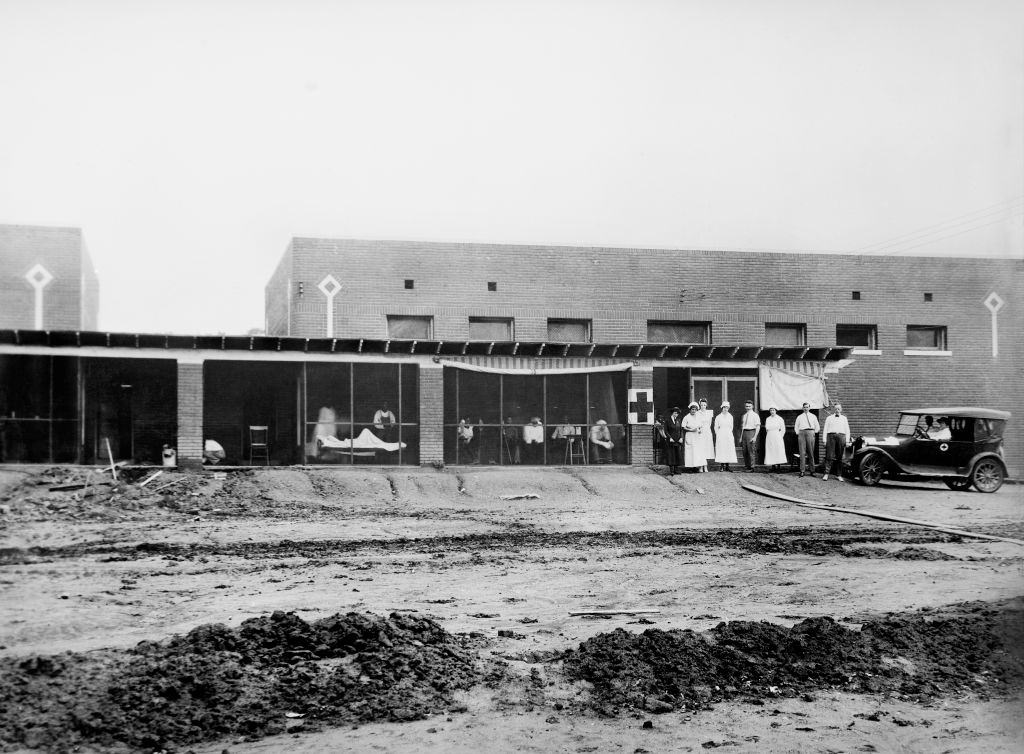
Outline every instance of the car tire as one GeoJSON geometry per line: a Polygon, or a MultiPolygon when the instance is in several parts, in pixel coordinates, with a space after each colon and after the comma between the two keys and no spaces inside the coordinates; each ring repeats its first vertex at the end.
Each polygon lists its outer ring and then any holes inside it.
{"type": "Polygon", "coordinates": [[[955,491],[964,491],[969,490],[973,483],[972,479],[970,477],[966,478],[948,478],[943,480],[946,485],[951,489],[955,491]]]}
{"type": "Polygon", "coordinates": [[[996,460],[992,458],[984,458],[977,462],[971,474],[971,481],[977,490],[984,493],[994,493],[1002,486],[1005,476],[1002,465],[996,460]]]}
{"type": "Polygon", "coordinates": [[[875,486],[880,482],[886,470],[886,463],[881,454],[875,452],[863,455],[857,465],[857,474],[860,482],[866,486],[875,486]]]}

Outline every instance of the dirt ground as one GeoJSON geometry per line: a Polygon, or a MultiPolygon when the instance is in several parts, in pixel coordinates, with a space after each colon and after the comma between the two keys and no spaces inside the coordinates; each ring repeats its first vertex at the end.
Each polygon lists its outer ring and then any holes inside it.
{"type": "MultiPolygon", "coordinates": [[[[375,614],[393,641],[412,641],[407,658],[435,692],[445,685],[418,666],[435,636],[439,654],[476,657],[478,678],[448,685],[414,719],[328,718],[314,710],[269,709],[273,724],[254,732],[191,741],[118,744],[76,730],[57,738],[39,729],[13,737],[10,719],[3,748],[99,751],[170,749],[195,752],[440,751],[729,751],[1024,751],[1024,693],[1019,676],[980,669],[924,695],[891,686],[869,690],[830,682],[808,689],[770,686],[701,704],[609,704],[592,682],[570,674],[566,652],[621,628],[633,635],[656,629],[676,638],[687,629],[707,637],[723,621],[766,621],[786,629],[825,616],[853,632],[894,612],[932,621],[956,614],[1018,617],[1024,588],[1024,545],[946,535],[928,529],[806,508],[751,493],[740,484],[754,484],[817,502],[873,510],[1006,537],[1024,538],[1024,486],[1006,485],[998,493],[954,492],[936,483],[887,483],[875,488],[786,474],[710,474],[667,477],[646,468],[504,469],[309,468],[165,473],[148,484],[106,484],[54,491],[49,488],[86,481],[83,470],[42,467],[0,469],[0,660],[9,669],[42,667],[40,658],[70,652],[63,661],[115,665],[143,640],[160,645],[209,623],[252,634],[247,620],[285,611],[312,625],[341,613],[375,614]],[[569,613],[595,610],[657,611],[603,618],[569,613]],[[410,630],[401,615],[427,621],[410,630]]],[[[1020,658],[1019,635],[1003,634],[1001,651],[1020,658]]],[[[905,656],[884,659],[920,675],[905,656]]],[[[45,675],[40,689],[59,686],[59,674],[45,675]]],[[[75,701],[56,696],[49,710],[75,701]]],[[[943,679],[963,668],[939,667],[943,679]]],[[[42,715],[38,707],[24,707],[23,715],[42,715]]]]}

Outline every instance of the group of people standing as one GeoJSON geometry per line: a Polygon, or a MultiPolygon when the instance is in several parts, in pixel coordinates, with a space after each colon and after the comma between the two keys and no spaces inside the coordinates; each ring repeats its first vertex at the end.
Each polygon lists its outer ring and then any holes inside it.
{"type": "MultiPolygon", "coordinates": [[[[722,402],[718,416],[707,407],[707,400],[701,399],[688,405],[688,412],[684,414],[679,407],[673,407],[667,416],[657,415],[653,430],[654,450],[672,475],[684,468],[696,472],[707,472],[709,463],[719,463],[719,470],[731,472],[731,464],[738,463],[735,438],[736,421],[728,401],[722,402]]],[[[842,457],[850,436],[849,425],[840,404],[835,404],[825,424],[826,454],[824,480],[828,480],[829,472],[838,465],[838,478],[842,480],[842,457]]],[[[817,417],[810,412],[809,404],[804,403],[802,412],[797,418],[794,428],[798,438],[801,477],[808,473],[813,477],[816,436],[820,429],[817,417]]],[[[764,422],[765,436],[765,463],[773,472],[788,462],[784,439],[786,424],[775,407],[771,407],[764,422]]],[[[746,401],[744,413],[739,417],[739,443],[742,450],[745,471],[753,471],[757,460],[757,440],[763,422],[750,401],[746,401]]]]}
{"type": "MultiPolygon", "coordinates": [[[[730,465],[738,462],[734,436],[735,422],[728,401],[722,402],[718,416],[708,407],[705,399],[688,404],[688,411],[684,414],[678,406],[671,409],[667,418],[660,414],[656,417],[654,427],[654,445],[672,474],[678,474],[681,466],[699,473],[707,472],[709,462],[720,463],[720,470],[731,471],[730,465]]],[[[751,402],[747,402],[745,412],[741,418],[741,439],[746,470],[752,470],[755,459],[756,439],[761,421],[751,402]]]]}

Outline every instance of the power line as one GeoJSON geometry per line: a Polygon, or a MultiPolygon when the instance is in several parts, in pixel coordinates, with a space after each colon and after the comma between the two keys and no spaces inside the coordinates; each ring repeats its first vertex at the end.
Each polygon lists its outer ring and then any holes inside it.
{"type": "MultiPolygon", "coordinates": [[[[909,250],[958,236],[1003,222],[1006,218],[1001,217],[993,221],[965,229],[960,231],[936,238],[927,240],[892,251],[883,250],[877,250],[865,253],[868,255],[875,254],[884,254],[899,255],[909,250]]],[[[1024,206],[1010,215],[1019,214],[1024,210],[1024,206]]]]}
{"type": "Polygon", "coordinates": [[[853,253],[871,254],[890,246],[897,246],[904,242],[914,241],[921,237],[938,233],[943,233],[956,227],[1009,211],[1024,201],[1024,194],[1022,196],[954,217],[942,222],[920,228],[914,231],[897,236],[887,240],[870,244],[856,249],[853,253]]]}

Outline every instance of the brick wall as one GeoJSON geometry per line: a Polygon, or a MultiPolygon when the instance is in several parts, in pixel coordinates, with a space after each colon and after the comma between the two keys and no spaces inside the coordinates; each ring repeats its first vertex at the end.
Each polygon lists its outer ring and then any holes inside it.
{"type": "Polygon", "coordinates": [[[443,369],[439,366],[421,364],[419,373],[420,464],[424,465],[444,461],[443,394],[443,369]]]}
{"type": "Polygon", "coordinates": [[[289,335],[289,322],[290,310],[293,301],[292,266],[292,248],[290,243],[265,289],[265,326],[267,335],[289,335]]]}
{"type": "MultiPolygon", "coordinates": [[[[983,405],[1013,411],[1024,396],[1024,262],[1012,260],[620,249],[342,240],[295,238],[289,248],[293,281],[305,281],[305,296],[292,305],[292,335],[316,336],[324,333],[326,306],[316,284],[330,273],[344,286],[335,299],[335,334],[340,337],[385,338],[387,314],[433,316],[433,336],[438,339],[467,339],[469,316],[514,318],[516,340],[545,341],[547,318],[592,319],[592,339],[599,342],[645,342],[647,320],[711,321],[714,344],[763,344],[765,322],[803,323],[809,345],[836,344],[836,324],[876,325],[878,356],[855,355],[855,362],[830,378],[829,391],[845,405],[855,432],[891,432],[899,409],[935,404],[983,405]],[[951,356],[905,356],[907,324],[946,326],[951,356]],[[992,357],[991,316],[982,301],[994,290],[1007,302],[999,315],[999,357],[992,357]],[[406,278],[415,281],[413,290],[404,288],[406,278]],[[497,291],[487,291],[487,282],[497,283],[497,291]]],[[[1024,472],[1024,414],[1011,420],[1005,445],[1013,469],[1024,472]]]]}
{"type": "Polygon", "coordinates": [[[81,229],[16,225],[0,225],[0,307],[0,329],[35,329],[35,290],[24,276],[38,263],[54,277],[43,289],[43,320],[41,330],[78,330],[96,326],[96,312],[98,304],[98,288],[91,262],[86,258],[81,229]]]}
{"type": "MultiPolygon", "coordinates": [[[[651,438],[651,427],[646,425],[629,426],[631,447],[631,461],[633,465],[649,465],[654,462],[651,438]]],[[[630,387],[636,389],[650,389],[654,388],[653,379],[653,368],[639,368],[635,367],[630,371],[631,377],[630,387]]]]}
{"type": "Polygon", "coordinates": [[[177,454],[179,464],[201,463],[203,448],[203,365],[199,363],[185,363],[179,362],[177,366],[177,405],[178,435],[177,454]]]}

